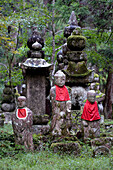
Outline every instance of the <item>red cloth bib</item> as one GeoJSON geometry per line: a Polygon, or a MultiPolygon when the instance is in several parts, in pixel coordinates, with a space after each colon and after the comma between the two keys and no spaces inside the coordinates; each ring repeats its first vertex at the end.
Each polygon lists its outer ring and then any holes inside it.
{"type": "Polygon", "coordinates": [[[100,118],[99,112],[98,109],[97,102],[96,101],[92,104],[87,100],[84,106],[83,112],[81,116],[81,120],[82,119],[90,121],[99,120],[100,118]]]}
{"type": "Polygon", "coordinates": [[[17,109],[17,118],[20,119],[25,119],[27,116],[27,112],[25,108],[21,109],[17,109]]]}
{"type": "Polygon", "coordinates": [[[66,101],[70,100],[69,94],[66,86],[65,85],[62,87],[60,87],[56,85],[55,84],[56,88],[56,100],[59,101],[66,101]]]}

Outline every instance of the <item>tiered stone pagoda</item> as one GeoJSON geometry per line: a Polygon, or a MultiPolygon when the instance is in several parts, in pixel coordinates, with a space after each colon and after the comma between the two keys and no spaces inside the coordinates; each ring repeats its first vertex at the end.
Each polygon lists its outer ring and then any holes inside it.
{"type": "MultiPolygon", "coordinates": [[[[67,39],[67,42],[63,45],[62,49],[57,53],[58,69],[58,70],[62,70],[65,73],[66,77],[66,86],[68,86],[71,88],[71,92],[72,110],[81,110],[81,106],[83,106],[87,97],[87,92],[90,88],[90,84],[94,83],[95,85],[98,84],[99,84],[99,75],[95,74],[94,70],[91,70],[87,68],[87,57],[84,51],[84,50],[86,46],[86,38],[80,33],[82,33],[81,29],[78,25],[74,11],[72,11],[69,21],[69,25],[64,29],[64,37],[68,38],[67,39]]],[[[101,96],[99,91],[98,89],[98,92],[97,97],[99,102],[103,101],[105,96],[105,95],[101,93],[101,96]]]]}
{"type": "Polygon", "coordinates": [[[40,131],[43,131],[44,127],[45,126],[47,125],[49,116],[47,112],[47,107],[46,107],[48,103],[46,98],[49,93],[49,70],[51,66],[51,64],[47,63],[44,59],[44,53],[42,50],[42,49],[44,46],[44,42],[43,37],[42,39],[39,33],[38,33],[36,29],[34,29],[31,37],[28,39],[27,44],[30,49],[28,52],[28,59],[24,62],[22,66],[24,75],[25,75],[26,85],[26,89],[27,105],[32,111],[33,112],[33,116],[34,132],[36,133],[40,133],[40,131]]]}

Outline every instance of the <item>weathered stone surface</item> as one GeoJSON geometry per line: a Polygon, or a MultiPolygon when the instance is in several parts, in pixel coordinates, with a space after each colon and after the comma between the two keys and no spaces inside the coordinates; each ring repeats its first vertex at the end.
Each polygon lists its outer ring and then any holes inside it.
{"type": "Polygon", "coordinates": [[[109,149],[110,148],[108,148],[104,146],[100,146],[96,147],[93,151],[93,157],[94,157],[102,155],[110,155],[111,153],[109,149]]]}
{"type": "Polygon", "coordinates": [[[76,106],[80,106],[79,107],[83,105],[84,104],[84,100],[88,99],[87,98],[87,91],[85,90],[86,89],[80,86],[76,87],[77,86],[73,86],[71,89],[71,94],[72,98],[71,96],[72,101],[72,105],[76,107],[76,106]]]}
{"type": "MultiPolygon", "coordinates": [[[[37,48],[34,48],[34,46],[32,46],[34,43],[36,43],[36,42],[40,44],[42,49],[44,47],[44,41],[43,38],[40,36],[39,32],[37,31],[37,28],[35,27],[33,28],[33,33],[32,33],[32,36],[28,39],[28,41],[27,41],[27,45],[30,48],[30,50],[35,50],[36,49],[37,50],[37,48]]],[[[36,47],[36,46],[35,46],[36,47]]],[[[39,49],[39,48],[38,49],[39,49]]]]}
{"type": "Polygon", "coordinates": [[[81,51],[85,48],[86,42],[86,38],[84,36],[78,35],[73,35],[73,32],[72,35],[68,37],[67,41],[67,45],[70,50],[75,51],[81,51]]]}
{"type": "Polygon", "coordinates": [[[12,115],[15,113],[13,112],[4,112],[5,119],[4,124],[12,124],[12,115]]]}
{"type": "Polygon", "coordinates": [[[37,134],[38,136],[38,134],[43,135],[47,135],[48,134],[50,130],[50,126],[48,125],[33,125],[32,128],[33,134],[37,134]]]}
{"type": "Polygon", "coordinates": [[[91,146],[92,148],[96,148],[98,146],[102,146],[106,147],[110,149],[113,145],[113,137],[99,137],[101,138],[96,138],[91,140],[91,146]]]}
{"type": "Polygon", "coordinates": [[[96,138],[100,136],[100,120],[91,121],[83,120],[82,120],[81,124],[82,122],[82,129],[84,136],[84,141],[88,139],[89,138],[96,138]]]}
{"type": "Polygon", "coordinates": [[[29,74],[28,76],[27,74],[26,80],[27,78],[26,82],[27,80],[27,104],[29,108],[33,111],[34,115],[35,118],[35,115],[43,115],[45,114],[46,102],[46,95],[45,97],[46,89],[46,81],[45,76],[35,75],[29,74]]]}
{"type": "Polygon", "coordinates": [[[11,112],[15,110],[15,90],[9,86],[10,85],[5,84],[5,88],[3,90],[2,100],[1,105],[2,103],[1,107],[2,111],[11,112]]]}
{"type": "Polygon", "coordinates": [[[10,87],[6,87],[3,89],[3,93],[6,94],[11,95],[12,93],[12,91],[10,87]]]}
{"type": "Polygon", "coordinates": [[[90,75],[84,75],[86,74],[75,76],[77,75],[70,75],[66,72],[64,71],[66,70],[62,70],[66,75],[66,84],[69,85],[67,84],[71,85],[75,84],[73,85],[80,85],[80,84],[84,85],[86,83],[91,83],[93,81],[94,77],[94,72],[93,71],[88,74],[90,75]]]}
{"type": "Polygon", "coordinates": [[[80,154],[81,148],[80,144],[79,143],[75,141],[76,142],[72,141],[68,141],[68,142],[63,143],[65,142],[53,143],[52,143],[51,148],[55,153],[59,153],[74,154],[76,156],[78,156],[80,154]]]}
{"type": "Polygon", "coordinates": [[[1,105],[1,109],[6,112],[11,112],[15,110],[15,103],[4,103],[1,105]]]}
{"type": "Polygon", "coordinates": [[[81,51],[68,51],[67,54],[68,60],[71,61],[77,62],[85,60],[87,60],[85,53],[84,53],[81,51]]]}
{"type": "Polygon", "coordinates": [[[69,76],[78,77],[83,77],[89,75],[92,71],[93,70],[88,70],[86,66],[84,61],[79,62],[77,63],[70,61],[68,64],[67,69],[64,69],[64,70],[69,76]]]}
{"type": "Polygon", "coordinates": [[[18,119],[15,112],[12,116],[12,123],[14,134],[15,140],[15,144],[18,145],[24,145],[26,148],[27,149],[33,150],[33,145],[32,130],[33,119],[32,115],[33,117],[31,110],[27,108],[28,114],[27,118],[25,119],[18,119]]]}
{"type": "Polygon", "coordinates": [[[50,90],[50,95],[52,103],[52,114],[51,129],[52,135],[56,135],[54,136],[61,135],[69,135],[69,129],[71,125],[71,103],[68,90],[65,84],[66,77],[65,74],[61,71],[60,70],[56,72],[54,78],[55,76],[55,86],[53,86],[50,90]]]}
{"type": "Polygon", "coordinates": [[[42,115],[34,114],[33,117],[33,124],[36,125],[47,125],[47,124],[49,120],[49,115],[44,114],[46,115],[42,115]]]}

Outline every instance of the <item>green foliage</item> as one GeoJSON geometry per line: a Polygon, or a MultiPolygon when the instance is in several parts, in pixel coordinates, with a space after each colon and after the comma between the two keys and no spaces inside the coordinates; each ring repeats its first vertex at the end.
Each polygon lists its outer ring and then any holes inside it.
{"type": "MultiPolygon", "coordinates": [[[[50,35],[48,38],[48,35],[45,41],[45,47],[44,45],[43,49],[45,53],[46,57],[45,59],[49,61],[50,63],[50,58],[52,54],[52,38],[50,35]]],[[[55,35],[55,49],[56,49],[63,44],[64,39],[63,34],[63,32],[59,32],[61,33],[55,35]]],[[[56,50],[55,55],[56,56],[58,51],[59,50],[56,50]]]]}
{"type": "Polygon", "coordinates": [[[4,127],[0,127],[0,158],[4,157],[5,156],[9,156],[13,155],[15,151],[14,150],[14,140],[13,133],[11,125],[8,125],[4,127]]]}
{"type": "MultiPolygon", "coordinates": [[[[9,124],[10,125],[6,125],[2,128],[0,128],[0,169],[9,169],[13,170],[17,169],[21,170],[22,169],[29,169],[27,170],[33,169],[33,170],[37,169],[41,170],[39,169],[47,170],[45,169],[51,170],[55,170],[59,169],[64,170],[71,169],[69,170],[82,169],[80,170],[89,169],[93,170],[96,169],[101,170],[101,169],[105,170],[106,169],[112,169],[113,167],[113,157],[112,159],[113,150],[111,150],[111,156],[106,156],[100,155],[95,158],[92,157],[92,150],[90,146],[81,142],[82,149],[79,157],[75,157],[72,153],[71,155],[67,154],[60,155],[56,153],[53,153],[49,148],[45,150],[39,151],[29,152],[21,151],[22,147],[18,150],[15,149],[14,144],[13,130],[11,125],[9,124]]],[[[37,139],[37,138],[34,134],[34,138],[37,139]]]]}
{"type": "Polygon", "coordinates": [[[109,30],[110,28],[110,26],[111,28],[113,24],[112,19],[112,1],[110,0],[91,0],[87,2],[89,3],[88,4],[90,8],[91,14],[92,16],[93,14],[93,21],[96,26],[97,27],[99,28],[97,29],[104,31],[105,29],[109,30]]]}

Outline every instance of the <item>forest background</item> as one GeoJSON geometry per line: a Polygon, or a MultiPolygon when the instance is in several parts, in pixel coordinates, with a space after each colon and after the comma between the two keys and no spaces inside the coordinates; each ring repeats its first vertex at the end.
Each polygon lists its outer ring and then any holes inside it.
{"type": "Polygon", "coordinates": [[[4,84],[6,81],[11,85],[17,85],[22,84],[23,81],[22,70],[20,69],[18,64],[26,59],[28,50],[27,43],[28,38],[31,36],[33,27],[37,27],[42,37],[44,38],[45,44],[43,49],[45,53],[45,59],[49,62],[55,64],[57,52],[60,50],[65,41],[63,33],[64,29],[68,24],[69,18],[73,10],[77,18],[78,24],[82,29],[82,34],[87,38],[87,42],[86,46],[85,51],[87,55],[87,64],[91,63],[91,65],[96,67],[96,72],[100,77],[100,90],[106,94],[104,105],[105,118],[113,119],[113,42],[112,44],[113,36],[113,21],[112,19],[113,15],[113,11],[112,0],[55,0],[15,0],[1,0],[0,3],[0,95],[1,97],[4,84]]]}

